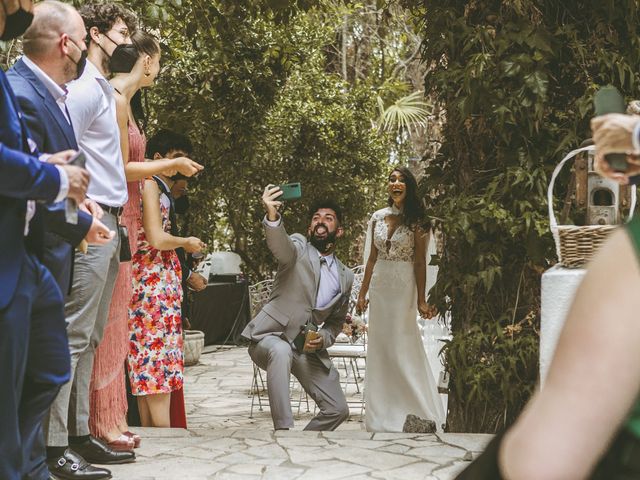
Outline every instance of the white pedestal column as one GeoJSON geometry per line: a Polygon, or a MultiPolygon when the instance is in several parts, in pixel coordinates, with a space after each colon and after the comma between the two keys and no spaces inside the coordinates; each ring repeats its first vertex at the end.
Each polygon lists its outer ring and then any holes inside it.
{"type": "Polygon", "coordinates": [[[541,286],[541,322],[539,360],[540,383],[542,387],[555,350],[559,336],[572,303],[575,293],[583,278],[586,271],[585,269],[570,269],[555,265],[542,275],[541,286]]]}

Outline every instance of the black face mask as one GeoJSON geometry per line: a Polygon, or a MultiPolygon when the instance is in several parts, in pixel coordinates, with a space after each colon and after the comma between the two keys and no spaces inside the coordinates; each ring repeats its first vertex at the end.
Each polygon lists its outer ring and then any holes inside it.
{"type": "Polygon", "coordinates": [[[34,15],[26,10],[19,6],[19,9],[15,12],[6,16],[5,27],[4,32],[0,36],[0,40],[5,41],[13,39],[22,35],[28,28],[31,25],[34,15]]]}
{"type": "Polygon", "coordinates": [[[82,75],[86,66],[87,57],[88,53],[88,50],[82,50],[76,43],[76,42],[69,38],[74,45],[80,50],[81,54],[79,60],[75,61],[71,56],[67,55],[76,65],[76,79],[79,79],[82,75]]]}
{"type": "Polygon", "coordinates": [[[309,241],[319,252],[324,254],[331,250],[335,245],[337,234],[336,232],[330,232],[327,225],[320,223],[315,226],[315,227],[309,241]],[[328,234],[323,238],[319,238],[316,234],[319,227],[324,227],[328,234]]]}
{"type": "Polygon", "coordinates": [[[180,215],[184,214],[188,211],[189,207],[189,199],[187,195],[182,195],[182,196],[174,200],[174,209],[176,214],[180,215]]]}
{"type": "Polygon", "coordinates": [[[112,73],[130,73],[138,60],[139,55],[137,50],[132,44],[118,44],[112,54],[109,61],[109,68],[112,73]]]}

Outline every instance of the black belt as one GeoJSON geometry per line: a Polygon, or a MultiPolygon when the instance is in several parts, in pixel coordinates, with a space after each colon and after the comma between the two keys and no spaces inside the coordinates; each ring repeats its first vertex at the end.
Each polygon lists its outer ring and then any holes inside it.
{"type": "Polygon", "coordinates": [[[117,217],[121,215],[123,211],[123,207],[114,207],[110,206],[100,203],[97,204],[102,208],[102,211],[110,213],[117,217]]]}

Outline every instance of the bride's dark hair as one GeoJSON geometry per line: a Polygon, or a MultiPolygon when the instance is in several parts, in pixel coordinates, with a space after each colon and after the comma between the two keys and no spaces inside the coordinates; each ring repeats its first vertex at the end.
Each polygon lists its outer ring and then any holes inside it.
{"type": "MultiPolygon", "coordinates": [[[[389,175],[389,178],[394,171],[400,173],[404,178],[406,189],[406,195],[404,203],[403,214],[402,220],[403,224],[412,228],[421,224],[424,217],[424,209],[417,192],[418,188],[416,179],[412,172],[405,166],[395,166],[389,175]]],[[[392,206],[394,202],[391,196],[388,199],[388,205],[392,206]]]]}

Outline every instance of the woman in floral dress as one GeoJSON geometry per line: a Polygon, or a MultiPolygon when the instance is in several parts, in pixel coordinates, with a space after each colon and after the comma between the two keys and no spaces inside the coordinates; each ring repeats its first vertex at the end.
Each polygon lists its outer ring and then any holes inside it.
{"type": "Polygon", "coordinates": [[[130,335],[128,360],[128,369],[133,395],[137,396],[142,426],[170,427],[170,395],[172,391],[181,389],[183,385],[183,344],[181,320],[182,279],[181,266],[175,249],[181,247],[190,253],[199,252],[206,246],[196,237],[179,237],[171,234],[170,212],[172,201],[169,192],[175,181],[185,177],[179,174],[172,177],[158,175],[145,181],[142,200],[142,222],[138,235],[137,250],[132,259],[134,292],[129,306],[129,327],[130,335]]]}

